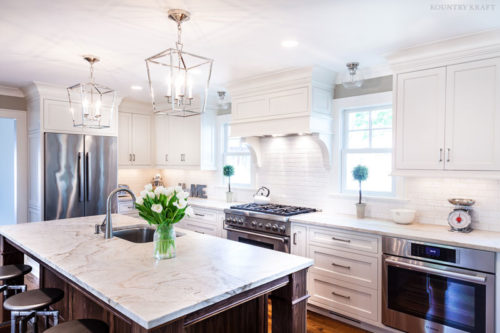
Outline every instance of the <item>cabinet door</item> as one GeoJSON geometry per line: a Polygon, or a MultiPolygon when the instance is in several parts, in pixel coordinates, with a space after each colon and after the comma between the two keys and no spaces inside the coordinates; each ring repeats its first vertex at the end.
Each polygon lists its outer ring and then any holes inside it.
{"type": "Polygon", "coordinates": [[[446,115],[446,169],[455,170],[500,170],[500,58],[494,58],[451,66],[447,67],[447,92],[446,115]]]}
{"type": "Polygon", "coordinates": [[[200,125],[201,117],[199,116],[195,116],[191,117],[183,118],[183,129],[182,150],[181,154],[184,154],[183,165],[194,166],[200,165],[200,158],[201,152],[200,148],[201,142],[201,129],[200,125]]]}
{"type": "Polygon", "coordinates": [[[133,164],[139,166],[146,166],[151,164],[151,116],[147,115],[137,114],[132,114],[132,144],[133,164]]]}
{"type": "Polygon", "coordinates": [[[424,170],[443,169],[444,165],[444,137],[446,86],[446,71],[444,67],[408,73],[399,74],[397,78],[396,132],[396,169],[420,169],[424,170]]]}
{"type": "Polygon", "coordinates": [[[172,166],[181,166],[184,162],[181,161],[181,154],[183,154],[183,145],[188,143],[184,143],[184,133],[183,122],[184,118],[178,117],[169,117],[168,123],[167,144],[167,150],[168,158],[167,165],[172,166]]]}
{"type": "MultiPolygon", "coordinates": [[[[68,101],[53,100],[49,99],[44,99],[43,122],[43,126],[45,131],[62,133],[82,133],[82,127],[73,127],[73,118],[69,108],[69,104],[68,101]]],[[[76,106],[74,112],[78,112],[80,108],[76,106]]]]}
{"type": "Polygon", "coordinates": [[[306,257],[307,255],[306,231],[306,227],[298,225],[292,224],[291,229],[291,233],[292,237],[291,242],[291,254],[306,257]]]}
{"type": "Polygon", "coordinates": [[[131,135],[130,137],[131,130],[132,118],[132,114],[120,112],[118,118],[118,164],[122,166],[131,165],[131,135]]]}
{"type": "Polygon", "coordinates": [[[167,165],[168,157],[168,145],[169,117],[164,115],[158,115],[155,119],[155,165],[167,165]]]}

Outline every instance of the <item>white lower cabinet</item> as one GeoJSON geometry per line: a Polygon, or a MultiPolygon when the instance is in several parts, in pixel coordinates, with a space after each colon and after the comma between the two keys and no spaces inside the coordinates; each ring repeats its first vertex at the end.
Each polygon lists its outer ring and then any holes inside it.
{"type": "Polygon", "coordinates": [[[376,326],[382,327],[381,320],[381,240],[380,236],[332,228],[296,224],[292,223],[291,230],[291,254],[305,256],[314,260],[314,265],[309,269],[307,287],[310,295],[309,304],[333,314],[337,314],[376,326]]]}
{"type": "Polygon", "coordinates": [[[219,237],[223,237],[223,226],[221,217],[219,216],[224,214],[216,210],[209,209],[203,208],[193,207],[194,213],[194,217],[185,218],[181,221],[175,225],[179,227],[203,234],[206,234],[219,237]]]}

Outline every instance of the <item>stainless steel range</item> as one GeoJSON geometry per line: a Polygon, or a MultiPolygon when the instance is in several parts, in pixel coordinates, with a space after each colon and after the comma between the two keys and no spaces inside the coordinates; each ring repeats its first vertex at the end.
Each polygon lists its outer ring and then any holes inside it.
{"type": "Polygon", "coordinates": [[[315,212],[317,209],[274,204],[259,204],[251,203],[249,204],[237,205],[225,210],[225,223],[224,227],[227,231],[227,238],[236,241],[288,253],[290,252],[290,235],[291,235],[289,218],[293,216],[306,213],[315,212]]]}

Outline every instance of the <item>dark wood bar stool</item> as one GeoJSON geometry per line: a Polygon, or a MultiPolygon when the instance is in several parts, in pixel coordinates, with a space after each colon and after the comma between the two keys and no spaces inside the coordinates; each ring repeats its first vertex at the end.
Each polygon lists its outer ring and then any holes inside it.
{"type": "Polygon", "coordinates": [[[47,330],[43,333],[109,333],[109,329],[107,324],[102,321],[94,319],[81,319],[77,320],[74,320],[62,323],[47,330]]]}
{"type": "Polygon", "coordinates": [[[11,333],[15,333],[18,319],[19,319],[19,332],[21,333],[24,325],[28,322],[31,321],[33,325],[34,333],[38,332],[38,316],[44,316],[46,327],[48,326],[48,317],[52,315],[54,327],[58,324],[58,319],[59,311],[55,310],[48,310],[49,306],[63,299],[65,293],[61,290],[56,288],[43,288],[24,292],[8,298],[3,302],[4,309],[11,311],[11,333]]]}
{"type": "Polygon", "coordinates": [[[3,292],[4,298],[5,300],[8,295],[8,290],[14,290],[16,294],[20,291],[22,292],[26,291],[26,285],[22,284],[23,285],[9,285],[8,281],[12,279],[19,278],[31,272],[32,268],[31,266],[22,264],[18,264],[14,265],[10,265],[0,266],[0,280],[4,283],[0,287],[0,292],[3,292]]]}

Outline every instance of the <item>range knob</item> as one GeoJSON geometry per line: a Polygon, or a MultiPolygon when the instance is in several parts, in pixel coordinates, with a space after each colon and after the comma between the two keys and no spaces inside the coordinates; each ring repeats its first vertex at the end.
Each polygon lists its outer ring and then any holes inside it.
{"type": "Polygon", "coordinates": [[[263,226],[262,222],[261,224],[260,222],[258,225],[259,228],[262,228],[263,226]]]}
{"type": "Polygon", "coordinates": [[[268,222],[265,226],[266,229],[271,229],[271,224],[269,223],[268,222]]]}
{"type": "Polygon", "coordinates": [[[239,218],[238,220],[238,224],[242,225],[244,222],[243,218],[239,218]]]}
{"type": "Polygon", "coordinates": [[[279,228],[281,233],[285,233],[286,229],[286,227],[284,226],[282,226],[279,228]]]}
{"type": "Polygon", "coordinates": [[[275,224],[272,226],[272,230],[274,231],[278,231],[278,226],[279,225],[275,224]]]}
{"type": "Polygon", "coordinates": [[[252,221],[251,223],[252,227],[256,228],[255,227],[257,226],[257,222],[256,221],[252,221]]]}

